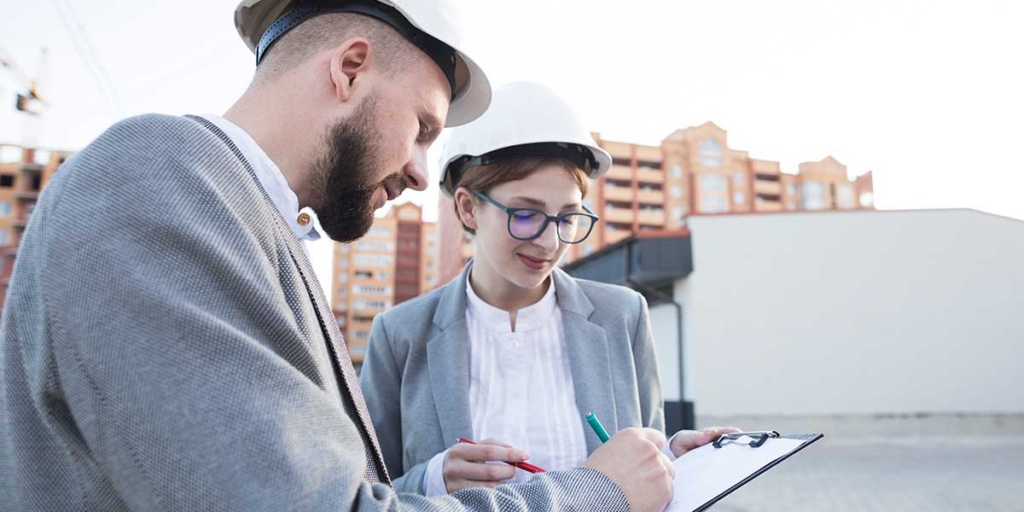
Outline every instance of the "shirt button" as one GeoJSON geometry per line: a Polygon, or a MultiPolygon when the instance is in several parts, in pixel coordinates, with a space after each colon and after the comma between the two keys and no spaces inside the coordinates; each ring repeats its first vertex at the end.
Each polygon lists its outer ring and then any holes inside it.
{"type": "Polygon", "coordinates": [[[311,219],[310,214],[303,212],[298,215],[297,220],[298,224],[302,226],[306,226],[310,223],[311,219]]]}

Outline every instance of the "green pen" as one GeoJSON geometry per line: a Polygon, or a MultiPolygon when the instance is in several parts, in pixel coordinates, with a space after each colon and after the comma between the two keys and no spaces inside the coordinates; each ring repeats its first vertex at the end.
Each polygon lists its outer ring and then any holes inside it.
{"type": "Polygon", "coordinates": [[[601,441],[603,443],[608,441],[610,437],[605,429],[601,423],[593,412],[587,412],[586,420],[595,432],[598,437],[601,441]]]}

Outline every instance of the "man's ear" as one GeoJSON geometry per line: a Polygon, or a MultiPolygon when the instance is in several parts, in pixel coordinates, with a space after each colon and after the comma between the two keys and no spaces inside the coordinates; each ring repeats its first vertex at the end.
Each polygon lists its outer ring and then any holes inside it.
{"type": "Polygon", "coordinates": [[[341,101],[348,101],[353,95],[357,87],[361,85],[363,79],[373,64],[371,46],[368,40],[359,37],[346,40],[331,52],[330,69],[330,76],[336,97],[341,101]]]}

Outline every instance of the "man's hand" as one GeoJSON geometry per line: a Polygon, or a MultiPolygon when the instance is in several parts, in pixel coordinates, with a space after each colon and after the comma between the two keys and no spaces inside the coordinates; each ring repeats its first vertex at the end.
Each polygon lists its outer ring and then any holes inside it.
{"type": "Polygon", "coordinates": [[[660,512],[667,506],[673,494],[674,467],[661,450],[665,443],[665,437],[660,431],[646,428],[626,428],[617,433],[587,459],[583,466],[603,473],[622,490],[630,506],[630,510],[640,512],[649,511],[660,512]]]}

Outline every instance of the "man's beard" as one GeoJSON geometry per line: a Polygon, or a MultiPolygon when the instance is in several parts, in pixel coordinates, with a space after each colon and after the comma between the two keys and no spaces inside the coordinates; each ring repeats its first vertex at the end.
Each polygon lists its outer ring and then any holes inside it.
{"type": "Polygon", "coordinates": [[[391,175],[381,181],[373,181],[379,175],[374,156],[380,154],[381,137],[373,130],[374,120],[373,112],[375,103],[374,99],[368,99],[355,112],[351,118],[339,121],[329,129],[325,137],[326,152],[316,163],[311,176],[311,189],[316,194],[311,205],[324,232],[334,241],[345,243],[354,241],[365,235],[373,225],[376,199],[380,193],[381,186],[385,183],[399,194],[405,187],[405,180],[401,172],[391,175]]]}

